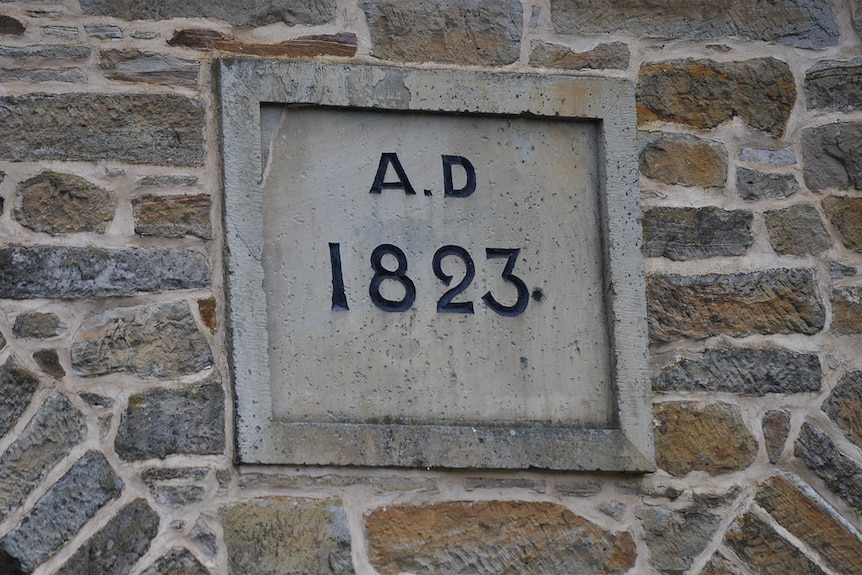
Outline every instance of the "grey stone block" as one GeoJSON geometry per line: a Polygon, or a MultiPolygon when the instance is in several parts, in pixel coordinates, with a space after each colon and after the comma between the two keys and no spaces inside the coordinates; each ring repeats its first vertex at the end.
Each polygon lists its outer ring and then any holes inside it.
{"type": "Polygon", "coordinates": [[[153,0],[146,2],[135,0],[81,0],[81,10],[88,15],[99,15],[128,20],[156,20],[178,18],[210,18],[223,20],[232,24],[256,27],[281,22],[291,25],[317,25],[329,22],[335,18],[336,0],[261,0],[251,3],[239,0],[153,0]]]}
{"type": "Polygon", "coordinates": [[[0,437],[6,434],[12,426],[14,426],[18,418],[27,407],[39,383],[38,379],[32,374],[22,367],[10,356],[0,369],[0,437]]]}
{"type": "Polygon", "coordinates": [[[736,256],[744,254],[753,241],[751,230],[753,215],[750,211],[728,211],[713,207],[689,208],[657,207],[644,212],[643,223],[644,243],[643,252],[648,257],[665,257],[675,261],[722,256],[736,256]]]}
{"type": "Polygon", "coordinates": [[[802,136],[802,150],[804,162],[804,180],[808,187],[815,191],[831,188],[847,189],[851,187],[858,190],[862,189],[862,123],[843,122],[828,124],[804,130],[802,136]]]}

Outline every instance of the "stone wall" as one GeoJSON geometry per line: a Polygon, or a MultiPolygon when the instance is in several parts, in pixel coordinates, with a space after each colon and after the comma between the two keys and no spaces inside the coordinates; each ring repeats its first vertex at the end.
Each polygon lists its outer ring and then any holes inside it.
{"type": "Polygon", "coordinates": [[[0,2],[0,389],[0,574],[237,574],[556,573],[750,575],[773,573],[858,574],[862,563],[862,100],[862,3],[858,0],[619,0],[264,0],[66,0],[39,2],[0,2]],[[234,466],[231,382],[226,358],[218,124],[210,64],[215,57],[236,55],[624,78],[636,83],[654,410],[658,471],[643,476],[527,472],[234,466]]]}

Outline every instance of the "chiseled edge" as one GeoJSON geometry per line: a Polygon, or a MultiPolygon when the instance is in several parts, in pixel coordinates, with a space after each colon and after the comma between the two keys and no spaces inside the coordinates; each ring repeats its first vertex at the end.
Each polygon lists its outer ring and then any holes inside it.
{"type": "Polygon", "coordinates": [[[625,80],[442,70],[418,70],[373,66],[225,58],[213,64],[219,88],[223,164],[229,333],[237,418],[237,456],[240,463],[302,463],[320,465],[366,465],[446,467],[530,467],[554,469],[644,472],[655,469],[647,356],[647,337],[643,266],[640,254],[640,211],[638,195],[633,85],[625,80]],[[617,403],[619,430],[602,430],[536,427],[524,429],[486,427],[287,423],[273,422],[268,353],[267,314],[264,293],[260,115],[261,103],[307,104],[337,107],[556,117],[601,120],[602,237],[606,263],[604,273],[611,340],[613,392],[617,403]],[[331,439],[333,449],[323,447],[331,439]]]}

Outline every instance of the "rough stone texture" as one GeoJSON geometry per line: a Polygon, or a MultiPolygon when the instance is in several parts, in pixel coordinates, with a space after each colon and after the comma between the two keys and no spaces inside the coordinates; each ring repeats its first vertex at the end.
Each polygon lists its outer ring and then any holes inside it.
{"type": "Polygon", "coordinates": [[[789,480],[778,475],[769,479],[759,486],[756,497],[756,502],[773,516],[779,524],[820,554],[836,573],[853,573],[862,566],[862,541],[848,529],[843,521],[839,520],[836,512],[812,492],[808,486],[800,486],[800,480],[789,480]]]}
{"type": "Polygon", "coordinates": [[[804,163],[803,175],[806,184],[810,189],[817,191],[832,188],[846,189],[851,188],[862,189],[862,123],[840,122],[803,130],[802,135],[802,151],[804,163]]]}
{"type": "Polygon", "coordinates": [[[136,94],[114,95],[68,93],[64,94],[34,94],[0,97],[0,107],[6,111],[0,117],[0,130],[5,136],[0,141],[0,159],[13,161],[74,160],[88,161],[111,160],[172,165],[202,165],[204,157],[204,112],[200,102],[176,95],[154,94],[136,94]]]}
{"type": "Polygon", "coordinates": [[[92,376],[124,371],[144,377],[170,378],[198,372],[212,365],[213,359],[209,344],[194,320],[186,302],[171,302],[110,310],[92,317],[83,323],[73,336],[71,351],[72,366],[77,375],[92,376]]]}
{"type": "Polygon", "coordinates": [[[636,511],[636,515],[642,522],[645,541],[650,551],[651,565],[662,572],[682,573],[691,567],[696,557],[702,552],[717,530],[720,522],[720,517],[705,510],[692,508],[676,511],[658,507],[641,506],[636,511]]]}
{"type": "Polygon", "coordinates": [[[231,52],[248,56],[301,58],[326,55],[348,57],[355,56],[357,48],[357,38],[355,34],[345,33],[306,36],[277,43],[250,43],[236,40],[232,36],[208,29],[183,29],[175,32],[168,44],[172,46],[180,46],[199,50],[231,52]]]}
{"type": "Polygon", "coordinates": [[[766,450],[770,463],[774,464],[778,462],[781,456],[790,431],[790,413],[785,410],[770,410],[764,416],[762,420],[762,426],[766,450]]]}
{"type": "Polygon", "coordinates": [[[210,575],[210,573],[195,557],[189,550],[182,547],[174,547],[164,556],[158,560],[150,567],[143,571],[140,575],[210,575]]]}
{"type": "Polygon", "coordinates": [[[643,217],[644,255],[648,257],[665,257],[675,261],[712,257],[743,255],[753,241],[751,230],[753,215],[750,211],[727,211],[716,207],[690,208],[656,207],[645,211],[643,217]]]}
{"type": "Polygon", "coordinates": [[[582,481],[584,482],[568,483],[558,483],[553,486],[554,492],[566,496],[585,497],[589,497],[600,492],[602,488],[601,483],[592,481],[582,481]]]}
{"type": "MultiPolygon", "coordinates": [[[[144,499],[137,499],[124,507],[101,529],[84,543],[60,569],[55,575],[124,575],[130,572],[134,565],[148,550],[153,539],[157,535],[159,524],[159,515],[151,509],[144,499]]],[[[174,573],[185,573],[180,570],[174,573]]]]}
{"type": "Polygon", "coordinates": [[[7,15],[0,15],[0,34],[4,35],[19,36],[23,35],[26,29],[23,23],[15,18],[7,15]]]}
{"type": "Polygon", "coordinates": [[[792,147],[787,146],[777,149],[766,149],[745,147],[740,150],[739,157],[740,161],[747,162],[764,164],[774,166],[782,166],[796,164],[796,158],[792,147]]]}
{"type": "Polygon", "coordinates": [[[563,573],[616,574],[626,572],[633,566],[636,554],[634,542],[629,533],[611,533],[574,514],[563,506],[547,502],[494,501],[470,502],[454,501],[415,506],[399,505],[376,509],[366,516],[366,531],[370,562],[380,575],[395,575],[405,572],[421,575],[437,573],[458,574],[489,573],[506,573],[512,575],[549,575],[563,573]]]}
{"type": "Polygon", "coordinates": [[[684,134],[661,134],[657,136],[651,133],[647,136],[655,139],[645,146],[640,156],[640,172],[648,177],[669,184],[677,184],[687,186],[714,187],[723,186],[726,180],[727,168],[727,154],[722,144],[684,134]]]}
{"type": "Polygon", "coordinates": [[[819,391],[821,386],[821,369],[819,358],[812,354],[804,354],[778,349],[733,348],[729,349],[706,349],[697,360],[681,359],[674,364],[664,368],[653,381],[653,389],[659,391],[694,391],[725,392],[760,396],[770,393],[798,393],[819,391]]]}
{"type": "Polygon", "coordinates": [[[1,332],[0,335],[0,351],[2,351],[6,346],[7,342],[5,337],[1,332]]]}
{"type": "Polygon", "coordinates": [[[540,480],[534,480],[523,478],[510,478],[512,479],[498,478],[469,477],[464,479],[464,488],[468,491],[472,491],[476,489],[524,489],[539,493],[545,493],[547,488],[545,482],[540,480]]]}
{"type": "Polygon", "coordinates": [[[42,26],[41,31],[44,36],[49,36],[61,38],[76,38],[80,35],[77,27],[71,26],[42,26]]]}
{"type": "Polygon", "coordinates": [[[305,575],[337,575],[354,573],[351,555],[351,539],[345,516],[339,501],[278,497],[269,497],[231,503],[220,511],[228,560],[229,575],[268,575],[276,573],[301,573],[305,575]]]}
{"type": "Polygon", "coordinates": [[[84,439],[86,432],[86,422],[83,415],[61,394],[54,392],[49,396],[21,435],[0,457],[0,520],[5,519],[13,509],[22,503],[27,494],[31,492],[54,466],[69,453],[72,448],[84,439]]]}
{"type": "Polygon", "coordinates": [[[14,81],[29,82],[51,82],[82,83],[87,81],[87,75],[80,70],[75,68],[69,69],[17,69],[0,68],[0,73],[5,81],[10,82],[14,81]]]}
{"type": "Polygon", "coordinates": [[[218,550],[217,537],[203,519],[199,517],[189,534],[189,539],[196,544],[198,548],[202,550],[206,556],[211,558],[215,556],[218,550]]]}
{"type": "Polygon", "coordinates": [[[862,448],[862,372],[856,371],[844,375],[822,406],[823,411],[838,425],[849,439],[858,446],[862,448]]]}
{"type": "Polygon", "coordinates": [[[4,436],[15,423],[23,411],[27,408],[33,395],[39,384],[38,379],[32,374],[21,366],[10,356],[0,369],[0,437],[4,436]]]}
{"type": "Polygon", "coordinates": [[[637,85],[637,106],[639,123],[645,123],[657,120],[684,124],[703,129],[712,129],[737,116],[748,125],[778,138],[782,137],[796,97],[796,90],[792,73],[785,62],[771,58],[760,58],[742,62],[722,63],[709,60],[688,59],[644,64],[641,68],[637,85]]]}
{"type": "Polygon", "coordinates": [[[647,277],[647,297],[650,337],[657,341],[668,341],[685,337],[700,339],[721,334],[737,337],[753,334],[800,333],[809,335],[822,330],[825,320],[825,310],[818,296],[812,271],[804,269],[773,269],[749,273],[690,276],[652,274],[647,277]]]}
{"type": "Polygon", "coordinates": [[[856,286],[850,287],[841,287],[833,288],[832,293],[832,300],[833,314],[831,330],[838,334],[845,335],[862,333],[862,287],[856,286]]]}
{"type": "Polygon", "coordinates": [[[411,2],[396,0],[376,0],[372,2],[363,1],[359,4],[365,13],[371,35],[372,47],[371,55],[382,59],[406,62],[431,62],[476,65],[502,65],[514,63],[519,57],[523,23],[521,4],[514,0],[415,0],[411,2]]]}
{"type": "Polygon", "coordinates": [[[101,453],[90,451],[77,461],[68,472],[41,497],[34,507],[15,528],[0,541],[0,549],[18,560],[23,570],[28,572],[49,557],[76,533],[107,502],[118,497],[124,484],[115,474],[109,463],[101,453]]]}
{"type": "Polygon", "coordinates": [[[823,209],[828,219],[838,231],[844,244],[847,248],[862,253],[862,198],[831,196],[823,199],[822,203],[823,209]]]}
{"type": "Polygon", "coordinates": [[[67,331],[67,327],[56,314],[52,313],[26,312],[17,316],[12,327],[14,335],[19,338],[38,339],[45,339],[61,335],[67,331]]]}
{"type": "Polygon", "coordinates": [[[552,22],[556,31],[565,34],[598,34],[622,32],[659,38],[704,38],[739,37],[744,39],[771,42],[806,48],[819,48],[838,44],[838,27],[829,5],[821,0],[757,0],[749,2],[738,2],[734,0],[662,0],[647,3],[637,0],[618,0],[610,3],[598,0],[550,0],[552,22]]]}
{"type": "Polygon", "coordinates": [[[617,69],[624,70],[628,68],[631,52],[628,46],[622,42],[600,43],[590,50],[583,52],[576,52],[564,46],[538,41],[534,41],[531,45],[529,65],[570,70],[591,69],[617,69]]]}
{"type": "Polygon", "coordinates": [[[817,211],[812,205],[800,204],[783,209],[765,212],[764,216],[771,244],[776,253],[780,255],[789,255],[801,257],[808,255],[817,255],[830,247],[831,243],[829,236],[817,211]]]}
{"type": "Polygon", "coordinates": [[[432,479],[410,478],[391,476],[374,476],[370,477],[334,475],[313,476],[307,474],[286,476],[260,473],[243,473],[239,479],[239,486],[243,489],[291,489],[296,490],[341,488],[353,485],[368,485],[376,492],[381,493],[396,491],[437,491],[437,481],[432,479]]]}
{"type": "Polygon", "coordinates": [[[154,292],[205,287],[210,284],[210,267],[205,254],[191,250],[138,248],[109,250],[100,248],[48,246],[12,246],[0,249],[0,298],[23,299],[38,297],[68,298],[130,295],[139,292],[154,292]]]}
{"type": "Polygon", "coordinates": [[[862,512],[862,467],[851,458],[838,451],[834,443],[826,434],[809,424],[805,423],[795,444],[794,454],[799,458],[833,491],[859,512],[862,512]]]}
{"type": "Polygon", "coordinates": [[[56,235],[75,232],[91,232],[104,233],[112,221],[117,204],[116,195],[112,192],[101,188],[78,176],[53,172],[44,172],[19,184],[13,212],[15,219],[23,226],[35,231],[56,235]]]}
{"type": "Polygon", "coordinates": [[[857,271],[856,267],[843,264],[839,262],[831,261],[830,264],[830,277],[833,279],[840,279],[856,275],[857,271]]]}
{"type": "Polygon", "coordinates": [[[818,62],[806,72],[804,87],[808,108],[847,112],[859,110],[862,106],[862,58],[846,61],[826,61],[818,62]]]}
{"type": "Polygon", "coordinates": [[[700,575],[749,575],[740,570],[728,560],[717,553],[716,552],[700,573],[700,575]]]}
{"type": "Polygon", "coordinates": [[[210,220],[211,205],[210,196],[203,194],[198,195],[183,195],[161,196],[147,195],[132,199],[133,214],[135,225],[135,233],[146,236],[181,237],[187,235],[196,236],[203,239],[209,239],[213,233],[210,220]]]}
{"type": "Polygon", "coordinates": [[[109,25],[93,24],[89,25],[85,24],[84,27],[85,31],[90,37],[104,40],[107,39],[119,39],[123,37],[123,32],[121,28],[117,26],[109,25]]]}
{"type": "Polygon", "coordinates": [[[167,468],[157,467],[144,470],[141,475],[143,480],[149,485],[154,485],[160,482],[175,480],[192,480],[201,481],[205,479],[209,472],[207,468],[203,467],[185,468],[167,468]]]}
{"type": "Polygon", "coordinates": [[[721,402],[669,402],[654,405],[653,410],[657,425],[655,432],[656,457],[658,466],[676,476],[681,476],[693,471],[706,471],[712,475],[744,469],[750,465],[757,453],[757,443],[743,421],[738,406],[721,402]]]}
{"type": "Polygon", "coordinates": [[[66,374],[59,360],[59,357],[56,350],[48,349],[45,349],[34,352],[32,357],[42,371],[54,378],[59,379],[63,378],[66,374]]]}
{"type": "Polygon", "coordinates": [[[738,519],[725,534],[725,542],[756,574],[791,573],[795,575],[825,575],[820,568],[776,532],[773,528],[751,513],[747,513],[738,519]]]}
{"type": "Polygon", "coordinates": [[[217,325],[217,307],[215,298],[205,298],[197,301],[198,309],[202,321],[207,328],[213,333],[216,331],[217,325]]]}
{"type": "Polygon", "coordinates": [[[790,196],[798,191],[799,185],[794,175],[788,174],[768,174],[744,168],[737,168],[737,191],[742,198],[747,200],[782,199],[790,196]]]}
{"type": "Polygon", "coordinates": [[[156,0],[145,2],[134,0],[81,0],[81,8],[84,14],[106,16],[126,20],[158,20],[176,18],[210,18],[223,20],[232,24],[253,27],[282,22],[288,25],[318,25],[330,22],[335,18],[336,0],[261,0],[251,5],[240,0],[156,0]]]}
{"type": "Polygon", "coordinates": [[[126,460],[140,460],[165,457],[176,454],[198,455],[221,454],[225,448],[224,394],[220,385],[211,381],[179,389],[156,389],[130,397],[128,405],[121,419],[115,442],[115,449],[119,456],[126,460]]]}
{"type": "Polygon", "coordinates": [[[83,46],[70,46],[61,44],[50,45],[20,46],[0,46],[0,59],[15,60],[23,59],[48,61],[53,60],[85,60],[89,58],[90,54],[90,48],[83,46]]]}
{"type": "Polygon", "coordinates": [[[132,49],[118,50],[101,51],[100,64],[101,71],[108,79],[129,82],[144,82],[173,85],[196,86],[200,66],[198,62],[180,59],[169,54],[160,54],[132,49]]]}
{"type": "Polygon", "coordinates": [[[164,485],[152,488],[153,493],[156,501],[161,504],[169,507],[176,508],[181,507],[202,501],[206,493],[203,486],[195,485],[164,485]]]}
{"type": "Polygon", "coordinates": [[[149,188],[172,187],[187,187],[196,185],[199,179],[195,176],[167,175],[156,175],[154,176],[146,176],[136,181],[137,188],[149,188]]]}

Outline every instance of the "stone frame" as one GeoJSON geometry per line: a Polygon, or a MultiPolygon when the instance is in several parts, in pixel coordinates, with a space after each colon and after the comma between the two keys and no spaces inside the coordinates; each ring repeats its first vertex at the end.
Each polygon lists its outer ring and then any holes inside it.
{"type": "Polygon", "coordinates": [[[220,107],[229,352],[236,405],[236,458],[240,464],[283,464],[575,470],[584,471],[647,472],[655,469],[651,419],[651,393],[647,356],[648,346],[637,166],[635,102],[633,85],[626,80],[443,70],[420,70],[378,66],[225,58],[214,63],[220,107]],[[265,299],[263,295],[263,198],[261,188],[261,132],[270,129],[260,106],[273,103],[409,111],[557,117],[599,122],[600,205],[603,217],[601,224],[612,372],[612,391],[617,406],[616,428],[607,429],[543,426],[522,428],[433,425],[279,422],[272,419],[265,299]]]}

